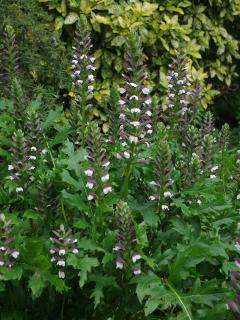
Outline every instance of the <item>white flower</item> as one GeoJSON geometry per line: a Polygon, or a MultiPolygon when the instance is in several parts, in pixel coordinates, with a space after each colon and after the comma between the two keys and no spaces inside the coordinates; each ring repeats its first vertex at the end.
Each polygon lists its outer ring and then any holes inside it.
{"type": "Polygon", "coordinates": [[[192,157],[194,158],[198,158],[199,157],[196,153],[192,153],[192,157]]]}
{"type": "Polygon", "coordinates": [[[120,113],[119,118],[121,119],[125,119],[126,117],[127,116],[123,113],[120,113]]]}
{"type": "Polygon", "coordinates": [[[78,65],[78,61],[74,59],[72,60],[72,64],[76,65],[77,63],[78,65]]]}
{"type": "Polygon", "coordinates": [[[19,192],[23,192],[23,188],[22,187],[18,187],[14,190],[18,193],[19,192]]]}
{"type": "Polygon", "coordinates": [[[121,144],[123,147],[127,145],[127,143],[126,142],[122,142],[121,144]]]}
{"type": "Polygon", "coordinates": [[[174,86],[172,84],[168,84],[168,88],[172,88],[174,86]]]}
{"type": "Polygon", "coordinates": [[[55,250],[54,249],[50,249],[50,253],[53,254],[55,253],[55,250]]]}
{"type": "Polygon", "coordinates": [[[0,260],[0,266],[3,266],[4,265],[4,261],[0,260]]]}
{"type": "Polygon", "coordinates": [[[135,127],[139,127],[140,126],[140,122],[138,121],[133,121],[129,123],[135,127]]]}
{"type": "Polygon", "coordinates": [[[14,176],[9,176],[8,179],[12,181],[13,180],[15,179],[14,176]]]}
{"type": "Polygon", "coordinates": [[[162,205],[161,207],[163,211],[169,211],[169,206],[165,205],[162,205]]]}
{"type": "Polygon", "coordinates": [[[153,201],[157,199],[156,198],[154,195],[150,195],[152,196],[149,196],[149,200],[153,201]]]}
{"type": "Polygon", "coordinates": [[[36,156],[31,155],[30,157],[29,155],[29,160],[36,160],[36,156]]]}
{"type": "Polygon", "coordinates": [[[145,112],[145,116],[146,115],[150,117],[152,114],[153,113],[149,110],[145,112]]]}
{"type": "Polygon", "coordinates": [[[184,84],[184,80],[179,80],[178,79],[177,84],[184,84]]]}
{"type": "Polygon", "coordinates": [[[31,166],[27,169],[32,170],[36,169],[35,168],[35,166],[31,166]]]}
{"type": "Polygon", "coordinates": [[[76,248],[72,250],[73,255],[74,254],[77,254],[79,252],[78,249],[77,250],[76,248]]]}
{"type": "Polygon", "coordinates": [[[60,279],[64,279],[65,277],[65,272],[64,271],[60,271],[59,270],[58,275],[60,279]]]}
{"type": "Polygon", "coordinates": [[[152,134],[153,130],[147,130],[147,134],[152,134]]]}
{"type": "Polygon", "coordinates": [[[120,160],[122,158],[120,154],[119,153],[115,153],[117,154],[115,155],[118,160],[120,160]]]}
{"type": "Polygon", "coordinates": [[[56,261],[56,260],[53,256],[50,261],[52,262],[56,261]]]}
{"type": "Polygon", "coordinates": [[[240,251],[240,243],[237,241],[235,244],[235,248],[239,251],[240,251]]]}
{"type": "Polygon", "coordinates": [[[30,150],[34,152],[38,151],[37,150],[37,149],[34,145],[33,148],[32,146],[30,150]]]}
{"type": "Polygon", "coordinates": [[[142,89],[143,94],[148,94],[150,92],[149,88],[145,87],[142,89]]]}
{"type": "Polygon", "coordinates": [[[132,255],[132,259],[133,263],[134,263],[142,258],[141,257],[138,253],[133,253],[132,255]]]}
{"type": "Polygon", "coordinates": [[[186,91],[183,89],[179,91],[179,94],[184,94],[186,91]]]}
{"type": "Polygon", "coordinates": [[[156,186],[157,185],[156,181],[152,181],[151,180],[150,185],[152,185],[156,186]]]}
{"type": "Polygon", "coordinates": [[[116,269],[121,269],[119,270],[123,269],[124,260],[120,257],[119,256],[116,260],[116,269]]]}
{"type": "Polygon", "coordinates": [[[109,173],[105,174],[101,177],[101,181],[104,182],[108,181],[109,179],[109,174],[107,174],[109,173]]]}
{"type": "Polygon", "coordinates": [[[91,177],[93,174],[93,169],[89,167],[90,168],[86,168],[84,172],[86,176],[87,176],[91,177]]]}
{"type": "Polygon", "coordinates": [[[80,75],[80,71],[78,70],[77,69],[74,73],[74,75],[80,75]]]}
{"type": "Polygon", "coordinates": [[[88,91],[91,92],[94,90],[94,86],[90,85],[88,87],[88,91]]]}
{"type": "Polygon", "coordinates": [[[133,271],[134,275],[138,275],[141,274],[141,269],[138,267],[134,268],[133,271]]]}
{"type": "Polygon", "coordinates": [[[63,260],[59,260],[57,263],[58,267],[59,266],[65,267],[65,261],[63,260]]]}
{"type": "Polygon", "coordinates": [[[240,194],[238,194],[236,198],[238,200],[240,200],[240,194]]]}
{"type": "Polygon", "coordinates": [[[124,105],[126,102],[124,100],[120,99],[119,102],[120,105],[124,105]]]}
{"type": "Polygon", "coordinates": [[[135,95],[132,96],[130,96],[129,100],[134,100],[132,99],[139,100],[139,98],[135,95]]]}
{"type": "Polygon", "coordinates": [[[12,165],[8,165],[8,169],[9,171],[14,169],[14,166],[12,165]]]}
{"type": "Polygon", "coordinates": [[[48,150],[46,149],[44,149],[40,152],[44,155],[46,154],[48,150]]]}
{"type": "Polygon", "coordinates": [[[124,157],[127,159],[131,158],[130,157],[130,153],[126,151],[124,151],[124,157]]]}
{"type": "Polygon", "coordinates": [[[216,175],[210,175],[210,179],[215,179],[216,177],[216,175]]]}
{"type": "Polygon", "coordinates": [[[89,76],[88,74],[88,79],[89,81],[93,81],[94,79],[94,75],[90,74],[89,76]]]}
{"type": "Polygon", "coordinates": [[[240,262],[237,260],[235,260],[235,265],[240,268],[240,262]]]}
{"type": "Polygon", "coordinates": [[[174,195],[169,191],[165,191],[164,194],[163,194],[165,198],[170,197],[170,198],[174,195]]]}
{"type": "Polygon", "coordinates": [[[6,248],[3,246],[1,246],[0,249],[0,251],[6,251],[6,248]]]}
{"type": "Polygon", "coordinates": [[[130,111],[132,114],[135,113],[139,113],[142,111],[138,108],[134,108],[130,109],[130,111]]]}
{"type": "Polygon", "coordinates": [[[178,77],[179,74],[176,72],[173,73],[175,77],[178,77]]]}
{"type": "Polygon", "coordinates": [[[87,65],[86,69],[88,70],[92,70],[95,71],[96,70],[96,66],[95,68],[94,66],[90,64],[91,65],[87,65]]]}
{"type": "Polygon", "coordinates": [[[15,252],[14,250],[11,254],[13,258],[17,259],[19,255],[19,252],[15,250],[15,252]]]}
{"type": "Polygon", "coordinates": [[[96,58],[95,60],[95,57],[91,57],[90,60],[92,63],[95,62],[96,58]]]}
{"type": "Polygon", "coordinates": [[[186,104],[188,102],[186,100],[182,99],[180,101],[181,104],[186,104]]]}
{"type": "Polygon", "coordinates": [[[76,80],[77,84],[83,84],[83,80],[77,80],[77,82],[76,80]]]}
{"type": "Polygon", "coordinates": [[[236,162],[236,164],[240,164],[240,160],[239,158],[236,162]]]}
{"type": "Polygon", "coordinates": [[[87,188],[92,189],[94,185],[94,183],[92,181],[88,181],[86,185],[87,188]]]}
{"type": "Polygon", "coordinates": [[[87,55],[83,54],[85,55],[81,55],[80,58],[82,60],[85,58],[87,58],[87,55]]]}
{"type": "Polygon", "coordinates": [[[126,91],[126,89],[122,87],[120,88],[119,89],[120,94],[124,94],[126,91]]]}
{"type": "Polygon", "coordinates": [[[103,189],[103,193],[106,194],[107,194],[112,191],[112,187],[110,186],[105,186],[103,189]]]}
{"type": "Polygon", "coordinates": [[[216,166],[212,167],[210,171],[212,172],[216,171],[219,167],[217,164],[216,166]]]}
{"type": "Polygon", "coordinates": [[[148,105],[152,102],[151,99],[147,99],[144,103],[148,105]]]}
{"type": "Polygon", "coordinates": [[[65,249],[60,249],[59,252],[59,256],[65,255],[66,252],[65,249]]]}
{"type": "Polygon", "coordinates": [[[132,143],[137,143],[138,141],[138,137],[133,136],[129,136],[129,141],[132,143]]]}
{"type": "Polygon", "coordinates": [[[129,85],[136,88],[137,86],[138,88],[138,85],[134,83],[129,83],[129,85]]]}
{"type": "Polygon", "coordinates": [[[90,201],[94,199],[94,196],[91,192],[89,195],[88,193],[87,200],[90,201]]]}
{"type": "Polygon", "coordinates": [[[104,167],[108,167],[110,164],[111,163],[107,160],[103,160],[102,165],[104,167]]]}

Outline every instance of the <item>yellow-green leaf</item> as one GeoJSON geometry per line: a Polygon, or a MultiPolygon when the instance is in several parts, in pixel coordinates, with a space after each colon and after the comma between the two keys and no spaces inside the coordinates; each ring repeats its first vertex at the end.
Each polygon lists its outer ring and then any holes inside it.
{"type": "Polygon", "coordinates": [[[67,16],[64,21],[64,25],[65,24],[69,25],[75,23],[78,19],[79,18],[78,14],[74,12],[70,12],[67,16]]]}

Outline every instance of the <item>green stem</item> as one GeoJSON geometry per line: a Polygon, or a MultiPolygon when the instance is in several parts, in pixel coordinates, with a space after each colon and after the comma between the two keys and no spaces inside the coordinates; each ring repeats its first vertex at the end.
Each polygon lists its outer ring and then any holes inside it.
{"type": "Polygon", "coordinates": [[[124,200],[126,200],[128,196],[129,190],[129,185],[130,177],[132,172],[133,166],[133,161],[134,160],[130,159],[127,165],[127,166],[124,176],[125,177],[124,180],[122,192],[122,196],[124,200]]]}
{"type": "Polygon", "coordinates": [[[64,309],[65,305],[66,297],[65,293],[64,293],[62,301],[61,312],[61,318],[59,319],[64,320],[64,309]]]}
{"type": "Polygon", "coordinates": [[[68,222],[65,210],[62,198],[60,201],[61,205],[61,209],[64,219],[65,223],[68,224],[68,222]]]}

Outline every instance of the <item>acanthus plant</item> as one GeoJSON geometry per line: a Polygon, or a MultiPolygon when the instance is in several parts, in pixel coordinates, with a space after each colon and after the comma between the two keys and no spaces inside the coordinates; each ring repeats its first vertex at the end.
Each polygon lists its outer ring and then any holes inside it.
{"type": "Polygon", "coordinates": [[[148,197],[152,201],[157,201],[158,207],[157,211],[161,210],[162,211],[170,211],[170,204],[174,195],[173,188],[174,179],[173,181],[173,167],[171,151],[168,143],[166,134],[160,141],[157,141],[157,151],[155,157],[154,171],[152,176],[154,180],[149,182],[149,188],[155,192],[148,197]]]}
{"type": "Polygon", "coordinates": [[[94,63],[96,59],[91,55],[90,51],[92,47],[89,28],[86,17],[83,15],[81,15],[78,23],[76,28],[75,35],[72,48],[73,49],[72,60],[72,82],[74,94],[73,102],[71,108],[71,124],[73,128],[73,139],[75,143],[85,146],[85,138],[87,125],[90,119],[90,109],[92,105],[91,101],[93,97],[93,92],[94,88],[93,84],[95,77],[95,72],[96,68],[94,63]]]}
{"type": "MultiPolygon", "coordinates": [[[[7,163],[0,158],[9,182],[0,189],[0,204],[9,211],[13,221],[21,216],[20,228],[24,235],[22,246],[18,248],[13,241],[8,243],[11,262],[20,257],[23,281],[18,282],[28,303],[30,288],[34,297],[49,293],[52,308],[46,308],[46,317],[52,318],[81,317],[88,319],[148,319],[151,313],[160,319],[191,318],[202,320],[219,316],[217,307],[225,302],[222,294],[223,284],[227,277],[223,273],[226,269],[230,225],[233,221],[231,195],[228,191],[228,179],[222,182],[218,167],[224,170],[226,166],[222,157],[222,150],[228,154],[228,131],[225,127],[218,137],[212,115],[199,108],[200,90],[192,81],[185,57],[178,55],[170,67],[167,109],[158,114],[160,102],[157,97],[151,97],[140,39],[136,33],[130,33],[126,42],[126,60],[122,81],[118,89],[115,83],[111,91],[110,132],[104,135],[99,124],[91,119],[91,107],[95,66],[91,51],[90,34],[85,17],[81,16],[73,43],[72,74],[74,96],[71,108],[70,130],[64,113],[52,110],[43,127],[39,114],[27,108],[24,91],[15,82],[15,110],[9,111],[16,125],[7,163]],[[5,197],[8,190],[15,190],[20,197],[15,198],[5,197]],[[185,202],[186,198],[204,199],[203,203],[185,202]],[[58,308],[60,296],[62,300],[61,312],[58,308]],[[69,140],[64,141],[68,133],[69,140]]],[[[22,274],[12,275],[13,288],[22,274]]],[[[239,184],[234,192],[234,205],[239,196],[239,184]]],[[[6,285],[6,294],[10,296],[12,288],[6,285]]],[[[218,319],[225,320],[229,313],[224,313],[218,319]]],[[[0,308],[7,310],[4,298],[0,308]]],[[[34,303],[29,303],[31,311],[36,310],[34,303]]],[[[9,254],[4,261],[8,265],[9,254]]],[[[234,177],[238,184],[239,174],[234,177]]],[[[0,269],[0,278],[3,271],[3,265],[0,269]]],[[[41,298],[36,303],[43,303],[41,298]]]]}
{"type": "Polygon", "coordinates": [[[141,274],[141,267],[140,263],[141,257],[140,253],[136,249],[137,243],[135,227],[133,221],[130,208],[128,208],[127,203],[123,202],[119,202],[119,203],[116,209],[116,220],[117,232],[116,237],[117,241],[113,249],[116,253],[116,269],[122,270],[127,280],[129,280],[133,275],[137,275],[141,274]]]}
{"type": "Polygon", "coordinates": [[[6,218],[6,216],[2,213],[0,213],[0,267],[13,268],[17,261],[19,257],[19,252],[16,248],[14,244],[15,240],[14,231],[12,224],[12,221],[6,218]]]}
{"type": "Polygon", "coordinates": [[[66,259],[69,254],[76,254],[78,253],[77,244],[77,239],[72,237],[72,233],[71,229],[66,229],[63,224],[61,224],[59,230],[53,230],[53,235],[50,239],[52,244],[50,250],[51,257],[51,261],[55,266],[58,270],[58,277],[62,279],[66,278],[65,277],[67,265],[66,259]]]}
{"type": "Polygon", "coordinates": [[[127,164],[124,176],[124,183],[122,189],[123,197],[126,199],[128,195],[129,182],[134,164],[138,160],[138,153],[150,144],[149,142],[153,133],[152,122],[152,100],[149,95],[150,90],[146,84],[147,75],[146,66],[143,60],[142,50],[140,44],[139,36],[134,33],[130,33],[126,43],[126,59],[122,75],[124,82],[119,89],[120,97],[119,102],[119,139],[121,144],[120,151],[116,155],[117,159],[124,159],[127,164]]]}

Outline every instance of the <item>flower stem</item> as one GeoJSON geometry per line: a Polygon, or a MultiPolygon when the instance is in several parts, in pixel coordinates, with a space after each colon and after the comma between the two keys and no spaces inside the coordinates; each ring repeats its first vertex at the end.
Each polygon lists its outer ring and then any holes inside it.
{"type": "Polygon", "coordinates": [[[127,166],[124,176],[124,181],[122,191],[122,196],[124,200],[126,200],[128,196],[129,190],[129,185],[130,177],[132,172],[133,166],[133,161],[134,160],[130,159],[127,165],[127,166]]]}

